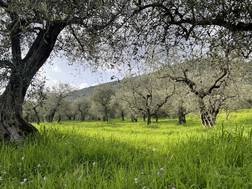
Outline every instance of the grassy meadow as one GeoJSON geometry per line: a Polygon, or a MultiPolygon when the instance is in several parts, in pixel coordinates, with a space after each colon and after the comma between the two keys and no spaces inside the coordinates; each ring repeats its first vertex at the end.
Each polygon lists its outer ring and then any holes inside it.
{"type": "Polygon", "coordinates": [[[164,119],[148,128],[143,122],[133,123],[126,121],[113,120],[108,123],[91,121],[81,122],[45,123],[37,126],[40,130],[40,136],[28,139],[23,144],[0,144],[0,189],[8,189],[27,188],[34,189],[40,188],[51,189],[142,189],[200,189],[204,188],[211,189],[252,189],[252,110],[242,110],[231,113],[227,121],[224,113],[220,115],[216,127],[212,129],[207,129],[200,126],[198,115],[188,115],[187,124],[179,127],[175,119],[164,119]]]}

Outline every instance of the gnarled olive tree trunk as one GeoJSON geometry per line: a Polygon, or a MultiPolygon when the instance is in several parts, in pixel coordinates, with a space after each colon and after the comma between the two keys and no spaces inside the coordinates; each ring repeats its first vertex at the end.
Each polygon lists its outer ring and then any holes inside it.
{"type": "Polygon", "coordinates": [[[198,100],[200,112],[200,116],[202,125],[206,127],[214,127],[215,123],[216,123],[216,119],[218,112],[211,110],[211,108],[208,108],[204,102],[205,101],[201,98],[198,99],[198,100]]]}
{"type": "Polygon", "coordinates": [[[29,81],[25,81],[23,77],[19,73],[15,72],[13,72],[5,91],[4,92],[0,97],[0,137],[3,139],[11,141],[18,141],[23,139],[23,137],[31,133],[36,133],[37,129],[23,119],[22,114],[22,107],[24,100],[25,95],[28,87],[29,81]]]}
{"type": "Polygon", "coordinates": [[[22,108],[27,90],[33,78],[41,67],[46,61],[50,55],[57,39],[57,37],[64,27],[64,24],[55,22],[48,26],[45,30],[41,30],[24,58],[21,58],[21,46],[19,30],[18,29],[11,33],[12,57],[12,67],[10,75],[9,81],[4,92],[0,97],[0,138],[9,141],[18,141],[23,140],[25,136],[38,132],[36,128],[24,120],[22,116],[22,108]]]}

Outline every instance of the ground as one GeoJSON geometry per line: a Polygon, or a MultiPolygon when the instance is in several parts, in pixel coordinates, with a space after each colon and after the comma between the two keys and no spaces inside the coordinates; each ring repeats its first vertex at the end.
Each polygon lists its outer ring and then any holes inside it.
{"type": "Polygon", "coordinates": [[[102,188],[115,189],[132,189],[137,188],[148,189],[200,189],[204,188],[213,189],[247,189],[252,188],[252,110],[242,110],[230,114],[229,120],[225,119],[226,115],[222,112],[214,129],[206,129],[201,126],[197,115],[190,115],[187,124],[183,126],[178,126],[175,119],[163,120],[147,128],[143,122],[135,123],[114,120],[108,123],[90,121],[84,122],[65,122],[60,124],[52,123],[43,123],[39,126],[40,136],[28,139],[22,144],[0,144],[0,189],[6,189],[28,188],[33,189],[43,188],[52,189],[98,189],[102,188]]]}

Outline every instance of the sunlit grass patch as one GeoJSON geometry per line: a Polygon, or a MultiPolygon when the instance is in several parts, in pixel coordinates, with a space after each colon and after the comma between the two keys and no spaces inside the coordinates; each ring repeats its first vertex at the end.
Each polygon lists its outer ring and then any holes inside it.
{"type": "Polygon", "coordinates": [[[187,124],[183,126],[178,126],[176,120],[160,120],[156,128],[147,127],[144,122],[132,123],[127,121],[123,122],[114,119],[108,123],[91,121],[85,122],[43,123],[38,127],[42,133],[40,137],[28,139],[21,145],[1,144],[0,155],[0,188],[46,188],[50,189],[55,188],[92,188],[113,188],[117,189],[144,188],[186,188],[252,188],[252,133],[251,110],[242,110],[231,114],[229,120],[225,120],[225,115],[220,115],[216,128],[210,129],[203,128],[200,124],[197,115],[189,115],[187,124]]]}

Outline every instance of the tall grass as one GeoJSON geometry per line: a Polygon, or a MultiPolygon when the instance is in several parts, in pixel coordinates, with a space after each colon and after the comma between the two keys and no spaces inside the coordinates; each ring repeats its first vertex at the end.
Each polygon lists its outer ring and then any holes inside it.
{"type": "Polygon", "coordinates": [[[146,188],[161,189],[195,188],[227,189],[234,188],[241,189],[252,188],[252,110],[244,110],[232,114],[229,120],[225,120],[225,114],[220,115],[218,125],[213,129],[206,129],[200,126],[198,119],[194,114],[190,116],[186,125],[178,126],[175,120],[162,120],[152,128],[147,127],[143,122],[136,123],[113,121],[109,123],[95,122],[65,122],[61,124],[43,124],[38,127],[42,134],[36,138],[29,138],[22,145],[7,144],[1,143],[0,148],[0,188],[7,189],[27,188],[34,189],[41,188],[54,189],[97,189],[102,188],[117,189],[146,188]]]}

